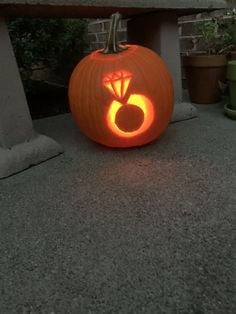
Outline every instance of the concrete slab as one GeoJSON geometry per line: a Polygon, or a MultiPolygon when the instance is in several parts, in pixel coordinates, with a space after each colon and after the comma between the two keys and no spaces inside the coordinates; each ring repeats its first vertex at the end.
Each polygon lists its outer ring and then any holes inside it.
{"type": "Polygon", "coordinates": [[[34,165],[60,154],[63,150],[55,141],[44,136],[37,134],[33,128],[32,120],[30,114],[26,98],[12,47],[6,25],[4,19],[0,18],[0,104],[0,178],[6,177],[27,168],[31,165],[34,165]]]}
{"type": "Polygon", "coordinates": [[[235,241],[236,168],[235,157],[236,151],[235,122],[223,116],[223,105],[211,106],[198,106],[199,118],[170,125],[164,136],[156,142],[141,148],[126,150],[111,150],[95,144],[85,138],[75,126],[70,115],[66,115],[35,121],[36,129],[63,144],[66,152],[59,157],[0,182],[0,312],[5,314],[28,313],[72,314],[85,313],[181,313],[234,314],[236,309],[234,285],[235,275],[234,245],[235,241]]]}
{"type": "Polygon", "coordinates": [[[173,113],[172,117],[171,122],[177,122],[186,120],[191,119],[197,117],[197,110],[195,106],[189,102],[188,101],[184,101],[175,104],[173,113]]]}
{"type": "Polygon", "coordinates": [[[227,1],[223,0],[177,0],[179,1],[165,0],[118,0],[114,1],[110,0],[52,0],[1,0],[0,7],[0,15],[9,16],[54,16],[77,17],[108,17],[117,10],[125,17],[135,16],[133,15],[141,14],[156,10],[169,10],[178,11],[179,14],[187,14],[202,11],[226,8],[227,6],[227,1]]]}
{"type": "Polygon", "coordinates": [[[30,167],[38,164],[49,159],[58,155],[63,152],[62,148],[57,142],[50,138],[40,134],[35,134],[34,138],[27,142],[15,145],[9,149],[0,147],[0,179],[4,178],[24,170],[30,167]]]}

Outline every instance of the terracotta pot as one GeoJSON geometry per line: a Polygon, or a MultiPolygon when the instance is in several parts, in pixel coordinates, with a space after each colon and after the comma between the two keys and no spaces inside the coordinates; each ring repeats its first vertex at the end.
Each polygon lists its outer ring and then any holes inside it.
{"type": "Polygon", "coordinates": [[[226,82],[226,75],[227,57],[224,55],[192,55],[190,56],[183,56],[183,64],[185,71],[190,98],[192,102],[202,104],[210,104],[219,101],[221,95],[221,91],[219,86],[219,82],[226,82]]]}
{"type": "Polygon", "coordinates": [[[236,60],[236,51],[230,51],[227,56],[228,60],[228,61],[232,61],[236,60]]]}

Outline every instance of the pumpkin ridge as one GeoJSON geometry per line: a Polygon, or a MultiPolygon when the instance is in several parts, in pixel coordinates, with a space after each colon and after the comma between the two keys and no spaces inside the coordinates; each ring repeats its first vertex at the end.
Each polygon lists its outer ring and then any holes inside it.
{"type": "MultiPolygon", "coordinates": [[[[87,81],[88,87],[86,87],[89,91],[87,94],[87,98],[86,102],[87,106],[87,116],[89,119],[88,123],[87,121],[89,127],[90,133],[95,132],[97,136],[100,132],[98,125],[94,122],[96,121],[94,118],[94,117],[99,116],[99,105],[97,106],[95,106],[96,100],[97,97],[94,96],[91,84],[92,80],[93,82],[94,75],[99,69],[99,65],[97,62],[93,62],[90,66],[87,75],[87,81]]],[[[98,74],[96,77],[96,84],[98,79],[98,74]]]]}
{"type": "MultiPolygon", "coordinates": [[[[77,107],[80,110],[80,104],[77,104],[77,106],[76,105],[76,101],[75,101],[77,97],[76,98],[73,92],[72,94],[72,90],[79,90],[80,87],[82,82],[84,82],[79,78],[82,77],[84,74],[85,70],[87,66],[87,60],[85,57],[78,65],[73,72],[72,75],[71,79],[69,83],[69,94],[71,99],[72,97],[72,101],[70,101],[70,104],[71,112],[75,112],[77,107]]],[[[78,91],[76,94],[80,94],[78,91]]]]}
{"type": "MultiPolygon", "coordinates": [[[[102,99],[98,102],[100,103],[98,108],[97,107],[96,115],[99,115],[98,109],[100,109],[99,111],[102,111],[102,116],[105,116],[105,111],[106,104],[104,94],[103,85],[101,79],[103,76],[103,68],[99,61],[98,63],[97,61],[99,71],[97,77],[96,84],[100,85],[100,87],[98,90],[99,95],[98,99],[102,99]],[[101,107],[102,109],[99,108],[101,107]]],[[[102,139],[106,134],[106,132],[104,124],[97,126],[97,134],[99,139],[102,139]]]]}

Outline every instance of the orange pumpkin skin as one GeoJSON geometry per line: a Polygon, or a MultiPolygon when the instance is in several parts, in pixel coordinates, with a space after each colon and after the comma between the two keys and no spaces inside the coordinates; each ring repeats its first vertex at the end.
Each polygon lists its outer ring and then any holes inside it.
{"type": "Polygon", "coordinates": [[[101,50],[96,51],[83,59],[77,66],[72,74],[69,85],[69,101],[72,114],[83,133],[93,140],[106,146],[123,148],[128,147],[144,145],[156,139],[165,131],[171,118],[173,110],[174,96],[172,79],[167,67],[163,61],[156,53],[149,49],[141,46],[129,45],[126,50],[115,54],[102,54],[101,50]],[[123,86],[116,86],[124,91],[117,94],[113,93],[115,88],[109,90],[109,82],[105,79],[112,75],[116,78],[116,73],[120,73],[124,76],[129,74],[131,78],[126,91],[123,86]],[[145,108],[141,106],[141,102],[145,108]]]}

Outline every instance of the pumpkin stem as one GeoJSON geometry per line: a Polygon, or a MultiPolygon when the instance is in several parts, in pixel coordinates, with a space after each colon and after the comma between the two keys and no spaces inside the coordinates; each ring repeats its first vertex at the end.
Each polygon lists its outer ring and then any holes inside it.
{"type": "Polygon", "coordinates": [[[123,47],[118,44],[117,33],[118,26],[121,19],[121,14],[117,12],[117,13],[112,14],[111,17],[110,28],[108,37],[106,45],[103,51],[101,52],[104,54],[111,54],[118,53],[127,49],[123,47]]]}

